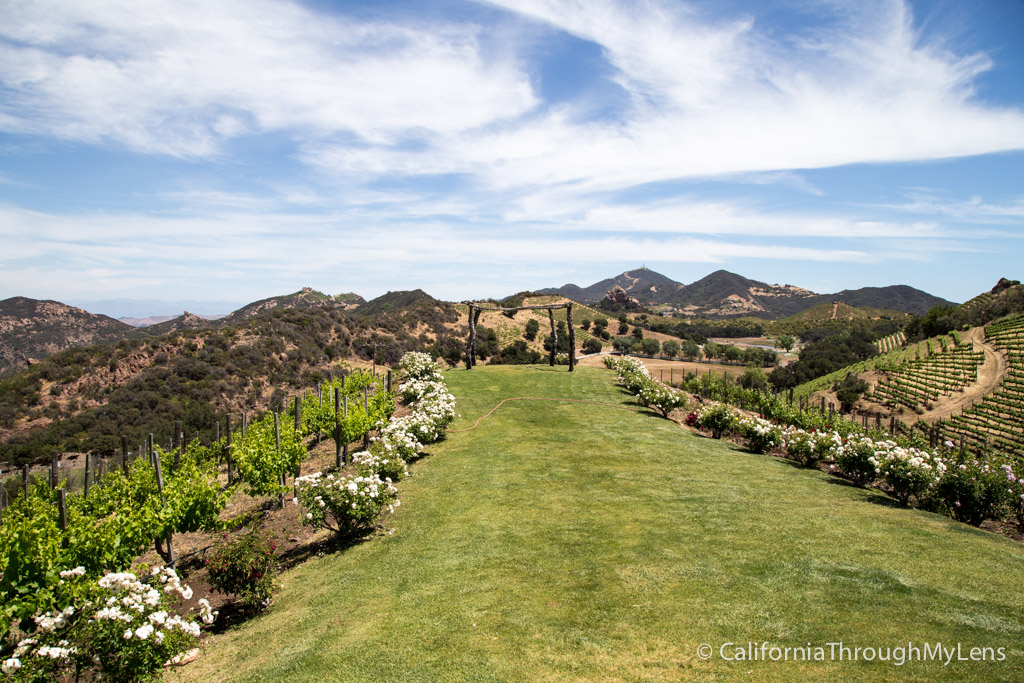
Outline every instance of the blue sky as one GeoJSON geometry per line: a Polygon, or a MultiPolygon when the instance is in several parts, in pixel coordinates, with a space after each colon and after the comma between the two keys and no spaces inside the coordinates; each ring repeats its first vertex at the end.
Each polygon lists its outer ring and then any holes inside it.
{"type": "Polygon", "coordinates": [[[84,3],[72,0],[0,1],[0,298],[19,295],[78,303],[114,299],[242,303],[310,286],[329,293],[355,291],[369,298],[390,290],[418,288],[452,301],[574,282],[583,286],[643,264],[687,284],[721,267],[755,279],[825,291],[905,283],[958,302],[992,287],[1000,276],[1024,279],[1024,6],[1019,0],[905,3],[881,0],[800,2],[567,0],[296,2],[253,0],[84,3]]]}

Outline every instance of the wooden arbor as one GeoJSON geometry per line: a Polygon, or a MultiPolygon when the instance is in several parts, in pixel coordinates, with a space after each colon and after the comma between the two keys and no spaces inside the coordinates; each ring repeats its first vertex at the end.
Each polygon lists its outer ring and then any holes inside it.
{"type": "Polygon", "coordinates": [[[480,315],[484,311],[494,311],[506,313],[524,310],[534,310],[547,309],[551,328],[552,342],[552,347],[549,360],[551,366],[555,366],[555,357],[557,349],[557,332],[553,311],[559,309],[566,309],[570,351],[569,356],[569,371],[573,372],[576,364],[575,351],[576,346],[573,322],[572,303],[511,307],[486,307],[473,303],[467,302],[469,309],[469,336],[466,361],[466,368],[471,370],[476,363],[476,330],[480,315]]]}

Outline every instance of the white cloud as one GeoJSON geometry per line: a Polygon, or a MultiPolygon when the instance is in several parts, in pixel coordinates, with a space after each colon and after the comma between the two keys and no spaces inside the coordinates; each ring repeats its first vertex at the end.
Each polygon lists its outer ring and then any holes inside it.
{"type": "Polygon", "coordinates": [[[510,63],[484,58],[478,43],[479,26],[453,25],[412,28],[382,23],[361,23],[313,12],[293,3],[250,0],[160,2],[140,0],[122,0],[99,4],[52,0],[21,4],[6,16],[0,31],[0,79],[9,92],[0,123],[5,129],[93,142],[112,140],[136,149],[188,156],[215,154],[222,139],[266,131],[289,131],[304,136],[328,136],[341,133],[374,143],[391,142],[420,130],[454,133],[520,115],[537,104],[527,76],[510,63]]]}
{"type": "Polygon", "coordinates": [[[320,147],[305,159],[354,178],[392,175],[467,174],[484,188],[505,190],[568,185],[580,192],[599,192],[672,179],[764,173],[859,163],[936,159],[1024,148],[1024,114],[1018,109],[994,107],[972,100],[974,79],[992,65],[982,53],[959,56],[921,42],[901,2],[880,2],[825,31],[820,29],[774,42],[759,30],[756,18],[720,23],[664,3],[511,1],[495,3],[601,45],[608,61],[618,69],[618,81],[634,96],[616,122],[583,122],[566,106],[527,116],[508,126],[433,137],[425,149],[320,147]]]}

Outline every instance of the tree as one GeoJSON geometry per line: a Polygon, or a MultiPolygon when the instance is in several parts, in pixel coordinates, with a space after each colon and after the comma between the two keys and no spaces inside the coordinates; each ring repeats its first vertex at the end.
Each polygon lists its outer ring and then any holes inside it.
{"type": "Polygon", "coordinates": [[[620,320],[618,328],[618,334],[623,335],[628,333],[629,327],[628,323],[620,320]]]}
{"type": "Polygon", "coordinates": [[[591,322],[589,319],[582,319],[580,324],[580,328],[585,331],[589,330],[589,329],[591,322]]]}
{"type": "Polygon", "coordinates": [[[743,388],[763,391],[768,389],[768,376],[760,367],[748,366],[739,379],[739,383],[743,388]]]}
{"type": "Polygon", "coordinates": [[[653,356],[657,355],[662,345],[656,339],[650,338],[646,338],[641,341],[640,345],[642,352],[646,355],[653,356]]]}
{"type": "Polygon", "coordinates": [[[740,360],[743,356],[743,350],[734,345],[726,345],[724,348],[724,356],[726,360],[734,362],[740,360]]]}
{"type": "Polygon", "coordinates": [[[704,343],[703,352],[706,358],[711,359],[717,358],[723,351],[722,347],[718,344],[711,341],[704,343]]]}
{"type": "Polygon", "coordinates": [[[684,356],[691,361],[699,359],[701,355],[701,349],[695,341],[691,340],[685,340],[681,349],[684,356]]]}
{"type": "Polygon", "coordinates": [[[643,329],[637,326],[633,328],[632,333],[633,337],[638,340],[642,340],[644,336],[643,333],[643,329]]]}
{"type": "Polygon", "coordinates": [[[627,354],[631,352],[634,346],[636,341],[634,338],[626,336],[619,337],[616,337],[613,341],[613,349],[617,352],[623,354],[627,354]]]}
{"type": "Polygon", "coordinates": [[[670,358],[673,358],[677,356],[680,350],[680,345],[674,340],[670,340],[663,342],[661,349],[662,354],[670,358]]]}
{"type": "Polygon", "coordinates": [[[795,344],[795,340],[794,337],[788,334],[780,334],[776,340],[776,346],[783,349],[788,352],[792,349],[795,344]]]}
{"type": "Polygon", "coordinates": [[[521,340],[517,340],[507,346],[498,354],[491,359],[490,364],[507,364],[511,365],[522,364],[536,364],[541,362],[542,358],[540,353],[528,347],[525,341],[521,340]]]}
{"type": "Polygon", "coordinates": [[[478,328],[478,334],[476,344],[476,355],[481,360],[485,360],[489,357],[497,353],[499,349],[499,341],[496,332],[493,328],[481,327],[478,328]]]}
{"type": "Polygon", "coordinates": [[[848,373],[844,379],[836,388],[836,395],[842,406],[843,411],[849,411],[864,392],[868,390],[869,384],[864,380],[852,373],[848,373]]]}
{"type": "Polygon", "coordinates": [[[603,344],[595,338],[590,338],[584,342],[582,349],[585,354],[593,354],[600,353],[603,347],[603,344]]]}
{"type": "Polygon", "coordinates": [[[595,328],[595,331],[602,331],[606,329],[608,325],[608,318],[600,317],[594,320],[593,324],[595,328]]]}
{"type": "Polygon", "coordinates": [[[539,323],[536,318],[532,318],[527,321],[525,328],[524,336],[527,340],[531,341],[535,340],[540,328],[539,323]]]}

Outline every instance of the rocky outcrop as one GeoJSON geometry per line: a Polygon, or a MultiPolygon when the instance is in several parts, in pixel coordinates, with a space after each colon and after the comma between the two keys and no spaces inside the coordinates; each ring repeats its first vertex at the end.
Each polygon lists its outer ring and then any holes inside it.
{"type": "Polygon", "coordinates": [[[636,298],[632,297],[620,286],[616,285],[609,290],[602,299],[602,304],[610,306],[618,309],[629,310],[638,310],[642,307],[640,302],[636,298]]]}

